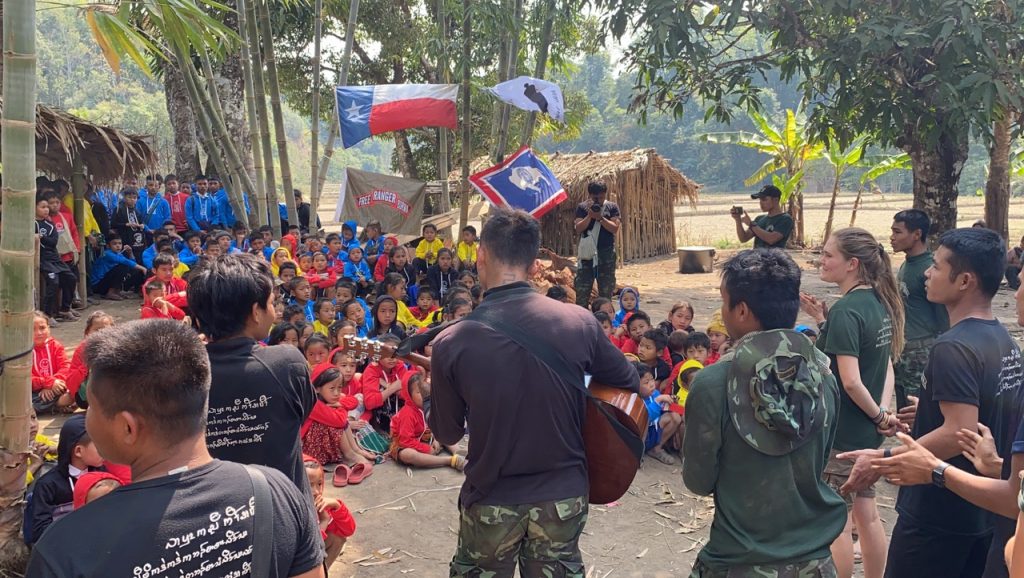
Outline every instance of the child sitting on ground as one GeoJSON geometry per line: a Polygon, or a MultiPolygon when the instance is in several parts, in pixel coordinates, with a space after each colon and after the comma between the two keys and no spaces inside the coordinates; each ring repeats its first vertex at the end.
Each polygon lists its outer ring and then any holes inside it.
{"type": "Polygon", "coordinates": [[[674,384],[674,392],[678,405],[685,409],[686,402],[690,388],[696,375],[704,366],[699,362],[695,360],[686,360],[681,365],[680,370],[674,384]]]}
{"type": "Polygon", "coordinates": [[[364,295],[368,294],[373,284],[373,279],[372,274],[367,264],[363,258],[363,249],[357,245],[350,249],[348,253],[349,259],[344,263],[342,276],[352,281],[357,286],[359,295],[364,295]]]}
{"type": "Polygon", "coordinates": [[[404,301],[407,292],[405,279],[398,274],[392,272],[385,276],[385,281],[381,284],[385,295],[394,299],[396,307],[396,320],[401,323],[407,331],[414,331],[425,324],[413,315],[404,301]]]}
{"type": "Polygon", "coordinates": [[[311,370],[319,365],[326,360],[331,349],[326,337],[317,333],[315,333],[303,341],[300,334],[300,341],[302,350],[311,370]]]}
{"type": "Polygon", "coordinates": [[[619,294],[619,302],[620,308],[613,319],[613,326],[617,328],[628,322],[633,313],[640,310],[640,298],[638,290],[632,287],[624,287],[619,294]]]}
{"type": "MultiPolygon", "coordinates": [[[[408,402],[407,393],[402,390],[402,379],[408,370],[403,363],[393,357],[383,357],[379,360],[371,362],[364,371],[361,378],[365,411],[361,419],[370,423],[381,433],[390,433],[390,420],[398,411],[403,404],[408,402]]],[[[392,334],[385,334],[378,339],[383,343],[397,347],[401,342],[400,338],[392,334]]]]}
{"type": "Polygon", "coordinates": [[[274,326],[271,331],[266,341],[267,346],[271,346],[285,344],[298,348],[299,342],[299,332],[297,327],[289,322],[285,321],[274,326]]]}
{"type": "MultiPolygon", "coordinates": [[[[86,391],[81,387],[88,375],[88,368],[85,362],[84,354],[86,341],[84,338],[75,349],[68,369],[65,382],[69,395],[78,407],[87,409],[86,391]]],[[[87,318],[83,337],[87,337],[92,333],[114,325],[113,317],[102,311],[95,311],[87,318]]]]}
{"type": "MultiPolygon", "coordinates": [[[[620,349],[624,353],[636,355],[639,343],[644,334],[652,328],[649,316],[641,310],[637,310],[631,315],[629,320],[621,327],[625,327],[626,331],[620,349]]],[[[667,345],[660,353],[662,359],[667,363],[671,364],[671,359],[667,345]]]]}
{"type": "Polygon", "coordinates": [[[427,431],[423,408],[426,383],[422,373],[417,370],[408,372],[402,379],[402,386],[409,400],[391,420],[392,441],[390,454],[397,462],[408,465],[427,468],[448,466],[460,471],[464,471],[467,461],[463,456],[453,452],[451,456],[439,455],[443,448],[427,431]],[[429,443],[423,441],[424,437],[429,438],[429,443]]]}
{"type": "Polygon", "coordinates": [[[73,508],[77,510],[87,504],[99,499],[122,486],[122,484],[118,477],[111,473],[102,471],[84,473],[75,483],[73,494],[73,508]]]}
{"type": "Polygon", "coordinates": [[[412,297],[417,291],[417,274],[413,265],[408,262],[408,250],[403,246],[396,246],[391,250],[388,264],[383,273],[384,277],[380,280],[383,282],[387,275],[391,273],[397,273],[406,281],[407,296],[412,297]]]}
{"type": "Polygon", "coordinates": [[[428,268],[426,275],[427,284],[433,289],[438,298],[443,299],[449,290],[454,286],[457,281],[457,271],[453,264],[452,250],[443,248],[437,251],[437,263],[428,268]]]}
{"type": "Polygon", "coordinates": [[[673,330],[668,337],[668,347],[670,354],[670,362],[674,369],[686,359],[686,346],[689,335],[686,331],[680,330],[673,330]]]}
{"type": "Polygon", "coordinates": [[[167,301],[164,282],[154,280],[147,283],[145,287],[145,299],[140,312],[140,319],[147,319],[154,318],[163,319],[172,319],[186,323],[189,322],[188,318],[182,310],[167,301]]]}
{"type": "Polygon", "coordinates": [[[429,267],[433,266],[437,260],[439,251],[444,247],[443,242],[437,236],[437,227],[432,224],[425,224],[422,228],[423,239],[420,241],[415,250],[415,258],[413,262],[414,267],[419,275],[425,275],[429,267]]]}
{"type": "Polygon", "coordinates": [[[323,467],[321,463],[311,456],[303,455],[303,464],[306,471],[314,501],[326,553],[324,563],[325,567],[329,569],[339,556],[348,538],[355,534],[356,524],[350,512],[343,502],[324,497],[325,481],[323,467]]]}
{"type": "Polygon", "coordinates": [[[643,334],[637,348],[637,356],[639,360],[650,368],[658,389],[664,392],[671,372],[671,366],[660,356],[660,352],[665,349],[668,340],[664,333],[656,329],[650,329],[643,334]]]}
{"type": "Polygon", "coordinates": [[[616,335],[612,324],[612,319],[607,312],[598,310],[593,313],[596,320],[601,324],[603,332],[616,347],[621,349],[623,338],[616,335]]]}
{"type": "Polygon", "coordinates": [[[34,544],[51,524],[71,512],[73,508],[73,491],[77,478],[88,471],[102,467],[103,461],[89,435],[86,431],[85,414],[79,414],[69,417],[61,427],[58,445],[58,459],[56,467],[40,477],[36,482],[31,496],[31,524],[26,533],[26,538],[29,544],[34,544]]]}
{"type": "Polygon", "coordinates": [[[350,300],[341,305],[341,313],[345,320],[349,321],[355,329],[357,337],[367,337],[370,332],[370,326],[366,318],[366,313],[364,308],[358,301],[350,300]]]}
{"type": "Polygon", "coordinates": [[[383,336],[392,335],[400,339],[405,336],[405,328],[397,322],[398,302],[393,298],[388,295],[382,295],[377,298],[372,309],[372,323],[369,335],[371,339],[375,339],[382,340],[383,336]]]}
{"type": "Polygon", "coordinates": [[[392,250],[399,245],[397,237],[393,236],[387,236],[384,241],[382,252],[374,264],[373,273],[374,280],[378,283],[383,280],[389,266],[392,250]]]}
{"type": "Polygon", "coordinates": [[[645,447],[648,455],[667,465],[672,465],[676,463],[675,459],[664,450],[664,444],[671,438],[682,423],[682,418],[679,414],[669,411],[664,411],[663,405],[666,407],[674,401],[672,396],[658,393],[655,378],[649,366],[641,362],[632,362],[640,377],[640,394],[644,401],[648,415],[648,423],[645,447]]]}
{"type": "Polygon", "coordinates": [[[686,358],[689,360],[697,360],[702,366],[707,365],[708,354],[711,347],[711,342],[709,336],[702,332],[692,332],[689,336],[686,342],[686,358]]]}
{"type": "Polygon", "coordinates": [[[714,363],[720,359],[722,346],[728,341],[729,337],[728,332],[722,320],[721,310],[715,312],[707,329],[707,334],[710,341],[710,348],[705,365],[709,365],[714,363]]]}
{"type": "Polygon", "coordinates": [[[334,287],[338,280],[338,275],[335,269],[330,268],[328,264],[328,257],[322,253],[313,254],[312,261],[313,269],[305,272],[305,277],[316,290],[316,295],[332,298],[334,297],[334,287]]]}
{"type": "Polygon", "coordinates": [[[153,263],[154,275],[145,281],[145,286],[154,281],[161,281],[164,285],[164,300],[182,310],[187,310],[187,283],[183,280],[174,276],[174,269],[177,265],[175,257],[165,253],[160,253],[154,259],[153,263]]]}
{"type": "Polygon", "coordinates": [[[313,324],[313,328],[314,332],[328,338],[330,325],[335,321],[335,305],[329,298],[321,298],[316,302],[315,307],[316,318],[313,324]]]}
{"type": "MultiPolygon", "coordinates": [[[[314,308],[315,303],[312,299],[312,287],[307,277],[295,277],[290,284],[290,292],[292,296],[292,301],[291,305],[296,305],[302,308],[305,321],[312,324],[316,319],[314,308]]],[[[291,321],[287,316],[286,320],[291,321]]]]}
{"type": "Polygon", "coordinates": [[[410,313],[420,322],[425,321],[432,313],[438,309],[436,302],[436,294],[431,287],[425,287],[421,289],[417,298],[417,306],[409,308],[410,313]]]}
{"type": "Polygon", "coordinates": [[[34,315],[33,330],[33,344],[31,380],[33,409],[38,413],[48,412],[56,408],[72,407],[74,401],[67,391],[65,378],[68,362],[64,346],[51,336],[48,318],[44,313],[36,311],[34,315]]]}
{"type": "MultiPolygon", "coordinates": [[[[351,465],[368,463],[375,459],[373,455],[361,449],[356,442],[349,427],[348,408],[354,407],[353,400],[343,393],[341,371],[326,360],[314,369],[311,379],[317,398],[312,411],[300,429],[300,436],[304,453],[313,457],[323,464],[341,463],[351,465]]],[[[337,480],[349,483],[348,476],[343,480],[337,480]]]]}
{"type": "Polygon", "coordinates": [[[694,331],[692,324],[694,316],[694,309],[689,303],[684,301],[675,303],[670,310],[668,317],[657,326],[667,335],[670,335],[673,331],[680,330],[690,333],[694,331]]]}
{"type": "Polygon", "coordinates": [[[467,271],[475,271],[476,267],[478,240],[476,228],[470,225],[463,228],[460,240],[456,247],[456,262],[458,270],[467,271]]]}

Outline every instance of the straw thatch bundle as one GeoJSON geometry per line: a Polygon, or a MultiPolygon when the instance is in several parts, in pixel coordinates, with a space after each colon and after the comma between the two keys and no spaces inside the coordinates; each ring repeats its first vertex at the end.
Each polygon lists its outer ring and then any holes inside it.
{"type": "Polygon", "coordinates": [[[87,175],[97,185],[115,182],[127,175],[137,175],[156,166],[157,160],[156,154],[145,137],[126,133],[118,129],[95,124],[60,110],[43,105],[37,105],[36,128],[36,167],[39,172],[70,178],[72,171],[72,160],[76,154],[81,155],[87,175]]]}
{"type": "MultiPolygon", "coordinates": [[[[543,245],[562,255],[575,255],[578,236],[574,231],[575,208],[587,198],[587,188],[590,182],[601,179],[608,185],[609,199],[619,204],[622,215],[622,224],[616,245],[620,262],[675,253],[676,241],[674,209],[676,204],[685,201],[694,207],[698,198],[700,186],[674,168],[652,148],[613,152],[572,154],[557,153],[542,158],[559,180],[569,198],[541,219],[543,245]]],[[[472,172],[477,172],[492,165],[486,157],[473,162],[472,172]]],[[[450,179],[457,181],[460,175],[453,172],[450,179]]]]}

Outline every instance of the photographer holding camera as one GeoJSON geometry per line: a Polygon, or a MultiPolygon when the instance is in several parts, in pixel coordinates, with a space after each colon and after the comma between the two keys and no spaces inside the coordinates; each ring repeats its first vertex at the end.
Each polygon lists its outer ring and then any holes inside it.
{"type": "Polygon", "coordinates": [[[578,249],[578,265],[575,281],[576,303],[584,307],[589,306],[592,287],[596,277],[599,296],[610,299],[615,289],[616,281],[615,277],[617,258],[614,243],[621,224],[619,207],[614,203],[607,200],[607,185],[600,181],[593,181],[588,186],[589,199],[578,206],[575,212],[575,232],[581,234],[578,249]]]}
{"type": "Polygon", "coordinates": [[[736,223],[737,236],[742,243],[754,238],[754,248],[776,248],[785,249],[789,238],[794,228],[793,218],[782,210],[781,201],[782,191],[773,185],[766,185],[759,191],[751,195],[751,199],[759,199],[760,209],[766,212],[752,220],[742,207],[736,206],[731,209],[730,213],[736,223]]]}

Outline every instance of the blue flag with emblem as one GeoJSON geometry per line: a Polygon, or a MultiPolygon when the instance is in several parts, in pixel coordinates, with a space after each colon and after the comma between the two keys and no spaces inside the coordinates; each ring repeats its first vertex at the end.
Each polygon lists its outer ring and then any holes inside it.
{"type": "Polygon", "coordinates": [[[525,210],[537,219],[568,198],[563,187],[549,168],[533,152],[528,146],[524,146],[501,163],[470,176],[469,180],[477,190],[495,206],[525,210]]]}

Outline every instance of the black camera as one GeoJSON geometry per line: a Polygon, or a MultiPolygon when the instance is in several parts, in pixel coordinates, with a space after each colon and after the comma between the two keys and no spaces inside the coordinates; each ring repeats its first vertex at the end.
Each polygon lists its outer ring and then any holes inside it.
{"type": "Polygon", "coordinates": [[[602,207],[602,205],[597,203],[595,203],[591,205],[590,210],[593,212],[597,212],[601,211],[602,207]]]}

